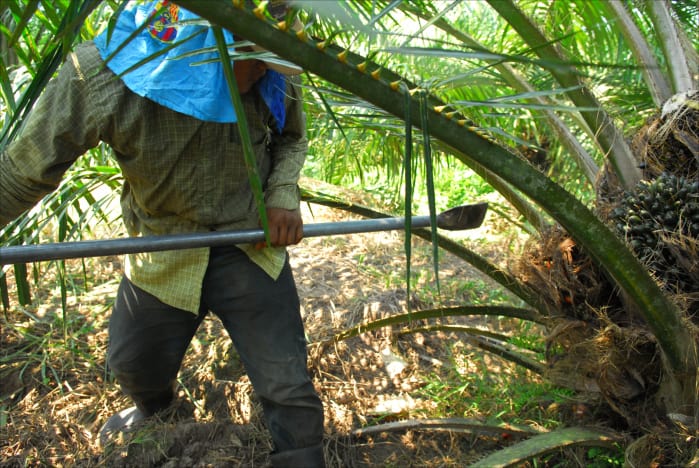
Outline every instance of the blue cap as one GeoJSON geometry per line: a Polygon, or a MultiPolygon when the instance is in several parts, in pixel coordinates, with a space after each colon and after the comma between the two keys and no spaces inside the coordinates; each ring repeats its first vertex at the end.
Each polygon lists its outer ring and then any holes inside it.
{"type": "MultiPolygon", "coordinates": [[[[145,2],[131,2],[119,15],[109,38],[107,29],[95,38],[94,42],[107,65],[124,83],[133,92],[178,112],[206,121],[225,123],[233,123],[237,121],[213,32],[209,23],[191,12],[167,0],[145,2]],[[132,39],[128,38],[146,24],[132,39]]],[[[279,132],[283,128],[285,120],[285,106],[286,80],[282,73],[269,69],[256,85],[263,99],[275,118],[279,132]]],[[[233,36],[229,31],[223,30],[224,37],[229,48],[234,42],[233,36]]]]}

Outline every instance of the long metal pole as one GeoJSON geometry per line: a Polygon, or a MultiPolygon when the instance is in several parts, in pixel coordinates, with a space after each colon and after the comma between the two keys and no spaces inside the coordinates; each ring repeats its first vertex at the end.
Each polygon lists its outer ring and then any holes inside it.
{"type": "MultiPolygon", "coordinates": [[[[240,244],[256,243],[265,240],[264,232],[261,228],[235,231],[219,231],[199,233],[123,238],[119,239],[78,241],[61,243],[0,247],[0,265],[62,259],[116,255],[132,253],[161,251],[240,244]]],[[[350,221],[308,224],[304,225],[304,237],[313,237],[405,229],[405,217],[350,221]]],[[[412,218],[411,226],[416,229],[430,226],[430,216],[418,216],[412,218]]]]}

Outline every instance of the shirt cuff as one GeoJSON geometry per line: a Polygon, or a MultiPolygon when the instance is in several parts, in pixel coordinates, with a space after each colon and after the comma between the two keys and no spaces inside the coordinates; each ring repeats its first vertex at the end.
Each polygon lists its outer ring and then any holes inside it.
{"type": "Polygon", "coordinates": [[[265,202],[268,207],[285,209],[290,210],[295,210],[299,208],[301,196],[299,187],[296,185],[285,185],[267,189],[265,197],[265,202]]]}

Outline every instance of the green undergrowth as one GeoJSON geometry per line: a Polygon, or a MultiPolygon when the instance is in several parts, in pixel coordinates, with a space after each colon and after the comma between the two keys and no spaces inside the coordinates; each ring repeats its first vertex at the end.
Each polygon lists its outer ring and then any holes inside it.
{"type": "MultiPolygon", "coordinates": [[[[560,426],[561,421],[548,409],[557,404],[566,404],[574,396],[571,391],[553,386],[547,383],[538,375],[472,348],[457,340],[449,345],[448,360],[444,362],[440,369],[425,377],[425,385],[420,390],[420,396],[436,403],[431,417],[460,417],[485,419],[492,422],[505,422],[513,424],[531,424],[535,427],[550,430],[560,426]]],[[[512,341],[532,344],[532,338],[522,326],[521,337],[515,332],[512,341]]]]}

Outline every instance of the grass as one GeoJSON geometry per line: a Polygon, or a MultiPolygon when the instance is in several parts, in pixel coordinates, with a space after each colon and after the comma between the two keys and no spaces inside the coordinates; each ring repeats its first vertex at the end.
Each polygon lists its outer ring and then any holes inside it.
{"type": "Polygon", "coordinates": [[[554,387],[547,383],[539,376],[502,360],[472,349],[457,340],[450,345],[449,359],[439,371],[426,376],[423,387],[419,390],[419,395],[435,403],[432,417],[464,417],[516,424],[530,424],[540,428],[550,430],[560,426],[561,421],[551,414],[547,414],[546,408],[552,405],[566,403],[574,396],[569,390],[554,387]]]}

